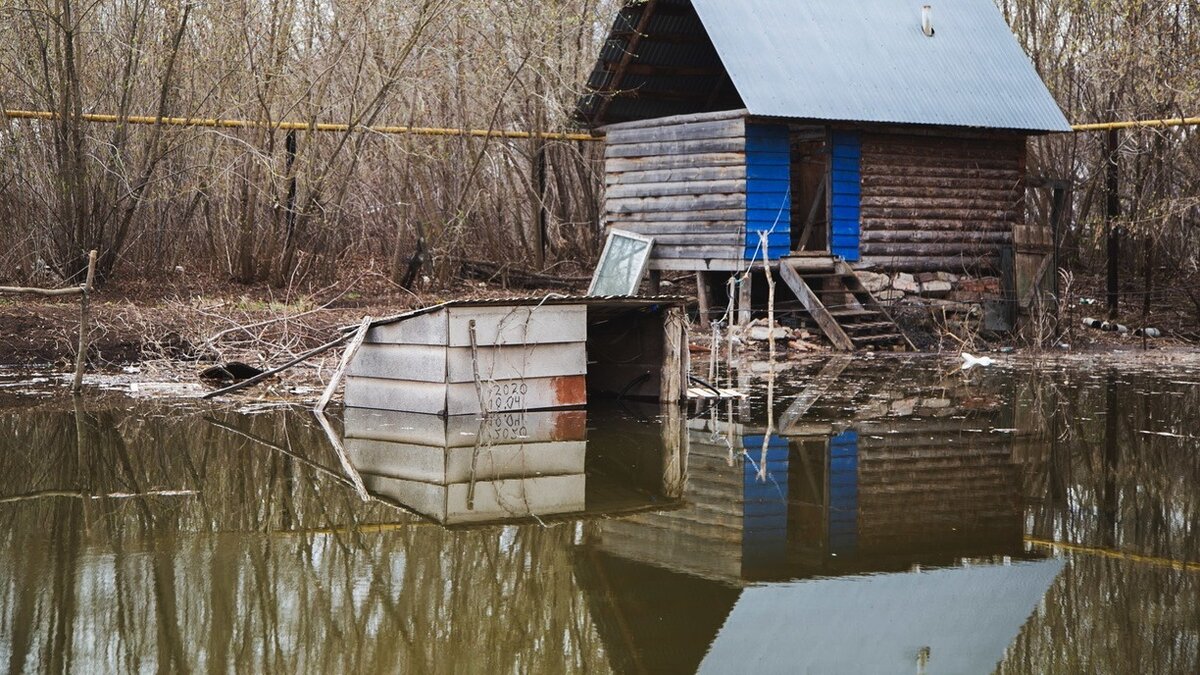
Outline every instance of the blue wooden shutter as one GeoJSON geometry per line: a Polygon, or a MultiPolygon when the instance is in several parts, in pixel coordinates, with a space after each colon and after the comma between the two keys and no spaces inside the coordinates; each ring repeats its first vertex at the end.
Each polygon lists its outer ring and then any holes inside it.
{"type": "Polygon", "coordinates": [[[860,242],[861,160],[861,142],[857,132],[834,132],[832,136],[832,159],[831,176],[832,180],[831,201],[832,234],[831,249],[832,253],[849,261],[858,261],[860,257],[859,246],[860,242]]]}
{"type": "Polygon", "coordinates": [[[829,550],[834,553],[851,553],[857,548],[858,522],[858,437],[856,431],[847,431],[830,439],[829,502],[828,522],[829,542],[829,550]]]}
{"type": "Polygon", "coordinates": [[[768,258],[774,260],[790,252],[791,241],[790,156],[789,132],[787,125],[768,125],[748,124],[746,128],[746,166],[747,170],[745,260],[762,259],[760,232],[768,232],[768,258]]]}

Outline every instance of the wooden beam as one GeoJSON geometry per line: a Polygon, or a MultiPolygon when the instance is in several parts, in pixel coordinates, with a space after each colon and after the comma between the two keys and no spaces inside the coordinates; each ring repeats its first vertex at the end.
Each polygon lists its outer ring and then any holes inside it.
{"type": "Polygon", "coordinates": [[[607,86],[612,95],[603,98],[592,119],[593,126],[599,123],[607,113],[610,106],[624,79],[628,66],[637,56],[637,50],[658,4],[657,0],[649,0],[644,6],[635,29],[629,36],[621,59],[614,72],[613,78],[607,86]]]}
{"type": "Polygon", "coordinates": [[[780,276],[791,289],[831,342],[835,349],[843,351],[852,351],[856,348],[851,340],[813,291],[799,274],[788,262],[786,258],[781,261],[779,268],[780,276]]]}
{"type": "Polygon", "coordinates": [[[741,326],[747,326],[752,320],[752,274],[749,270],[742,278],[738,285],[738,296],[737,300],[738,308],[738,324],[741,326]]]}
{"type": "Polygon", "coordinates": [[[334,394],[338,385],[344,376],[346,369],[363,342],[373,320],[372,316],[366,315],[344,353],[323,394],[314,407],[314,411],[319,413],[324,411],[334,394]]]}
{"type": "MultiPolygon", "coordinates": [[[[663,76],[670,77],[685,77],[690,76],[694,77],[717,76],[723,75],[724,69],[717,67],[676,67],[658,66],[650,64],[628,64],[625,68],[623,75],[663,76]]],[[[604,70],[608,72],[616,73],[619,65],[615,63],[605,63],[604,70]]]]}
{"type": "Polygon", "coordinates": [[[800,419],[832,385],[851,362],[852,357],[848,355],[835,355],[830,360],[780,417],[779,428],[779,434],[785,436],[795,434],[800,419]]]}
{"type": "Polygon", "coordinates": [[[710,327],[711,297],[709,282],[710,282],[710,273],[703,271],[697,271],[695,275],[696,279],[698,306],[699,324],[701,328],[707,331],[710,327]]]}

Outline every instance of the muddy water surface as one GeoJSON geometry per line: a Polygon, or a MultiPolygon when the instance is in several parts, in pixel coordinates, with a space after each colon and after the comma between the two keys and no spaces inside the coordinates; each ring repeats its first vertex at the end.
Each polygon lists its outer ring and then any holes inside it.
{"type": "Polygon", "coordinates": [[[0,667],[10,672],[439,672],[1200,673],[1200,368],[1121,368],[1005,362],[964,372],[945,359],[864,359],[847,362],[816,360],[766,373],[733,374],[751,397],[672,414],[630,403],[608,402],[583,411],[501,416],[480,422],[351,410],[332,415],[333,439],[304,409],[153,402],[111,395],[74,402],[13,372],[0,376],[0,667]]]}

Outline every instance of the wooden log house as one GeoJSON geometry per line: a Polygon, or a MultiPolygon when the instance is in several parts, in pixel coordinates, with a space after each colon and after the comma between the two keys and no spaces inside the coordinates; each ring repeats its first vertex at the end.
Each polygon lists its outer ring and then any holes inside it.
{"type": "Polygon", "coordinates": [[[784,0],[650,0],[628,3],[619,11],[577,112],[587,125],[606,135],[604,220],[607,226],[655,238],[650,270],[697,271],[703,310],[716,272],[725,276],[770,261],[836,347],[847,349],[887,343],[889,331],[868,328],[887,324],[886,315],[855,276],[863,269],[892,274],[941,272],[978,276],[999,274],[1026,219],[1026,146],[1029,136],[1070,130],[1068,123],[991,0],[961,0],[932,7],[898,0],[865,0],[837,3],[784,0]]]}

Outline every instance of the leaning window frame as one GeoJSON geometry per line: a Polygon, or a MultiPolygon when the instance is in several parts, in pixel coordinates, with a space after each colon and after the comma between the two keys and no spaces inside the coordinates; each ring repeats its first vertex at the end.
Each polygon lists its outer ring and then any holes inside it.
{"type": "Polygon", "coordinates": [[[586,295],[595,297],[595,291],[600,279],[600,275],[609,254],[613,238],[620,237],[645,243],[646,247],[640,267],[637,272],[635,285],[631,293],[619,296],[610,297],[637,297],[639,289],[648,269],[654,244],[654,238],[625,230],[613,228],[608,232],[602,252],[595,269],[586,295]]]}

